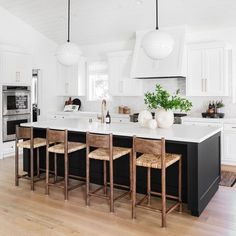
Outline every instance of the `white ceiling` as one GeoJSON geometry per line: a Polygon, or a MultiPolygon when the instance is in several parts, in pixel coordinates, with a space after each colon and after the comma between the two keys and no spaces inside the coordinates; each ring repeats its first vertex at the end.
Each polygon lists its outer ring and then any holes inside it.
{"type": "MultiPolygon", "coordinates": [[[[133,37],[135,31],[155,27],[155,0],[71,0],[72,16],[71,37],[71,41],[81,44],[96,43],[128,39],[133,37]]],[[[236,26],[236,0],[159,0],[160,26],[169,26],[182,25],[186,24],[198,29],[206,28],[227,27],[236,26]]],[[[51,39],[60,44],[66,40],[67,4],[67,0],[0,0],[0,5],[12,13],[31,25],[36,29],[51,39]]]]}

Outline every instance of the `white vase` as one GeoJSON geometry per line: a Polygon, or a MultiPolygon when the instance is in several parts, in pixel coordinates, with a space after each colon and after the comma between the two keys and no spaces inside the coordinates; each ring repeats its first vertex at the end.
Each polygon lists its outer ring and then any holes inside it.
{"type": "Polygon", "coordinates": [[[162,108],[158,108],[160,109],[157,109],[156,114],[156,118],[158,126],[158,127],[163,128],[169,128],[173,125],[174,121],[174,115],[172,110],[166,110],[162,108]]]}

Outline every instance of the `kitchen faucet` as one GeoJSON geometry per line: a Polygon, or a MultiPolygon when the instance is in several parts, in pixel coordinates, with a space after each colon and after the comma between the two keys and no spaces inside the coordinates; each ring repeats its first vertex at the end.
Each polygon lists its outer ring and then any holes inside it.
{"type": "Polygon", "coordinates": [[[101,123],[105,123],[105,118],[106,104],[106,100],[104,99],[102,100],[101,109],[101,123]]]}

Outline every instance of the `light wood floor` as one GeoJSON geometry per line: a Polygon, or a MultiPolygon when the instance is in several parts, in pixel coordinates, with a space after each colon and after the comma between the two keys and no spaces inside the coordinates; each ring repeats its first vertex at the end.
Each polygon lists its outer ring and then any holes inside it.
{"type": "Polygon", "coordinates": [[[168,226],[165,230],[160,227],[160,215],[156,213],[147,212],[138,208],[136,220],[131,220],[130,203],[128,198],[116,203],[114,215],[109,213],[107,202],[101,199],[92,199],[90,207],[86,207],[84,201],[84,188],[75,190],[70,193],[70,200],[65,203],[61,190],[53,188],[49,197],[44,195],[43,183],[37,183],[35,192],[30,192],[29,182],[22,180],[19,187],[14,186],[14,158],[8,158],[0,161],[0,236],[11,236],[54,235],[58,236],[65,235],[110,235],[114,236],[153,235],[163,236],[161,235],[175,236],[179,235],[204,236],[221,236],[236,235],[236,188],[221,187],[204,212],[199,218],[190,216],[186,210],[181,214],[174,212],[169,215],[167,219],[168,226]]]}

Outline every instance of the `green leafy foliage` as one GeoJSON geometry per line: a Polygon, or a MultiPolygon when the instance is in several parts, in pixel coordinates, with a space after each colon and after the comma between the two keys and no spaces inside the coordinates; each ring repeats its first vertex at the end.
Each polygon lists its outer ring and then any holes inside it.
{"type": "Polygon", "coordinates": [[[171,95],[158,84],[156,84],[156,87],[154,92],[147,92],[145,95],[144,101],[146,105],[147,105],[149,109],[153,109],[162,108],[166,110],[173,110],[173,109],[182,111],[186,112],[191,110],[192,106],[192,103],[188,100],[185,98],[179,96],[179,91],[178,89],[174,95],[171,95]]]}

